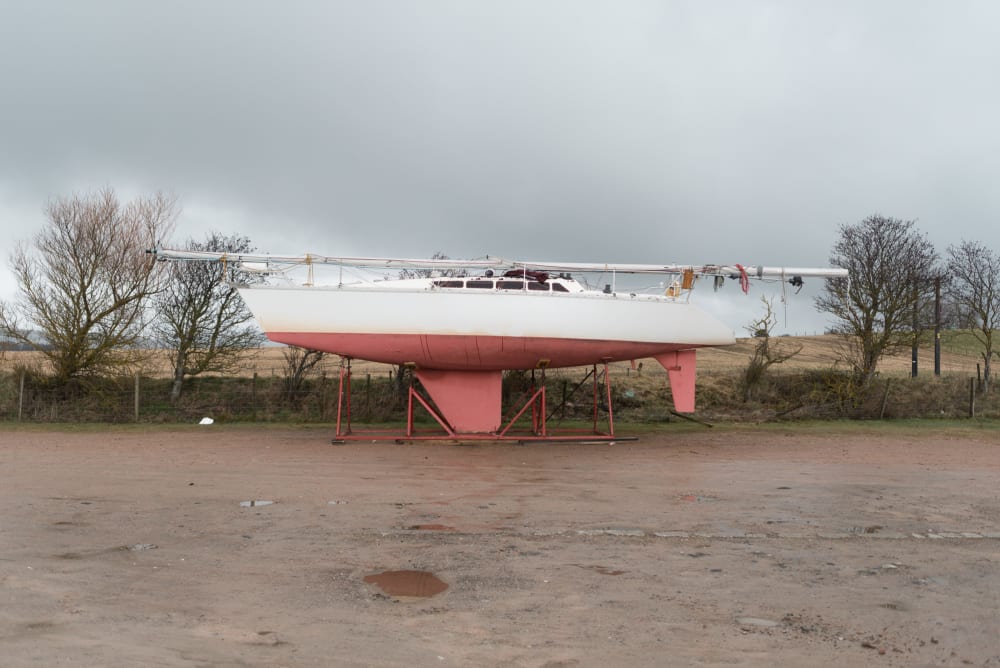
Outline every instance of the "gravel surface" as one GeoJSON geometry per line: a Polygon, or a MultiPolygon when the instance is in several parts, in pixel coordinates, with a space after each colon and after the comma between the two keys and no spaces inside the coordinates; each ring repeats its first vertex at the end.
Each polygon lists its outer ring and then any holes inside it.
{"type": "Polygon", "coordinates": [[[1000,666],[1000,431],[884,428],[672,430],[617,444],[330,444],[328,429],[213,427],[68,431],[0,429],[0,665],[205,666],[830,666],[1000,666]]]}

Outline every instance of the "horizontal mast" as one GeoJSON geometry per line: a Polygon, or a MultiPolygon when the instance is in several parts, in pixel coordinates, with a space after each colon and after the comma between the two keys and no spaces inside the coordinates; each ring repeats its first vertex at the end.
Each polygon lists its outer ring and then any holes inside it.
{"type": "Polygon", "coordinates": [[[475,260],[400,258],[358,257],[329,256],[314,254],[288,256],[268,254],[233,253],[157,248],[148,252],[163,260],[182,261],[214,261],[260,263],[283,265],[307,265],[312,264],[349,266],[373,268],[469,268],[494,269],[512,267],[512,262],[498,258],[475,260]]]}
{"type": "Polygon", "coordinates": [[[436,258],[423,259],[413,258],[345,257],[308,254],[296,256],[198,251],[162,248],[147,251],[162,260],[179,261],[208,261],[242,263],[258,263],[278,265],[334,265],[360,267],[375,269],[510,269],[532,271],[593,273],[598,272],[613,272],[627,274],[680,274],[691,272],[696,275],[719,276],[746,276],[750,278],[776,278],[807,277],[840,278],[849,276],[846,269],[838,268],[783,267],[726,265],[639,264],[526,261],[491,258],[468,260],[436,258]]]}

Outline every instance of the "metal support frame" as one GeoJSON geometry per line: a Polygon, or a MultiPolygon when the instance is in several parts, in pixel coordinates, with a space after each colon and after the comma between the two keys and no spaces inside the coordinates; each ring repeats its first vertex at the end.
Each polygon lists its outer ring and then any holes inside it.
{"type": "Polygon", "coordinates": [[[407,417],[405,433],[401,435],[374,430],[354,431],[351,424],[351,358],[344,358],[341,363],[338,393],[336,435],[334,442],[387,439],[400,441],[433,440],[478,441],[592,441],[635,440],[635,437],[620,438],[615,436],[609,371],[607,362],[603,362],[603,369],[599,372],[596,363],[576,389],[582,387],[588,377],[592,378],[593,412],[593,431],[571,430],[550,431],[548,424],[547,398],[544,369],[540,385],[536,386],[533,370],[532,384],[519,407],[501,428],[493,433],[458,433],[439,412],[427,397],[411,383],[408,388],[407,417]],[[417,405],[426,410],[444,433],[417,432],[414,417],[417,405]],[[607,402],[607,433],[599,430],[601,387],[604,381],[604,397],[607,402]],[[530,409],[531,425],[529,433],[514,430],[515,425],[530,409]]]}
{"type": "Polygon", "coordinates": [[[456,433],[447,422],[413,386],[412,382],[408,389],[407,425],[406,434],[408,438],[414,436],[414,398],[426,410],[445,431],[448,436],[455,437],[456,433]]]}
{"type": "Polygon", "coordinates": [[[352,431],[351,426],[351,407],[352,403],[351,398],[351,358],[342,358],[340,367],[338,397],[336,429],[336,437],[339,439],[351,435],[352,431]],[[346,430],[342,432],[342,414],[344,406],[345,384],[346,377],[346,430]]]}
{"type": "Polygon", "coordinates": [[[603,370],[599,373],[597,364],[593,365],[591,373],[593,380],[593,430],[595,434],[605,435],[610,437],[614,437],[614,424],[612,398],[608,363],[606,360],[603,364],[603,370]],[[601,381],[604,381],[605,391],[605,397],[607,404],[607,410],[608,432],[605,434],[599,431],[598,425],[599,421],[599,408],[600,386],[601,381]]]}
{"type": "Polygon", "coordinates": [[[530,405],[532,411],[531,416],[532,422],[531,435],[543,437],[547,436],[545,413],[546,391],[544,383],[540,388],[536,389],[532,386],[533,391],[531,395],[503,429],[497,435],[498,438],[504,438],[517,421],[525,412],[530,405]],[[540,413],[541,419],[538,418],[540,413]]]}
{"type": "Polygon", "coordinates": [[[445,432],[445,437],[454,438],[482,440],[522,440],[524,436],[508,436],[514,426],[530,406],[532,423],[530,437],[548,437],[545,415],[546,389],[544,385],[536,389],[532,387],[531,393],[519,409],[500,430],[491,434],[467,433],[456,432],[423,395],[411,385],[409,390],[406,437],[413,438],[417,436],[414,426],[414,401],[424,408],[445,432]]]}
{"type": "MultiPolygon", "coordinates": [[[[606,360],[603,365],[603,376],[606,393],[608,428],[608,436],[614,436],[614,424],[611,385],[608,364],[606,360]]],[[[596,410],[595,413],[595,418],[594,431],[597,432],[596,410]]],[[[597,376],[595,372],[595,384],[597,381],[597,376]]]]}

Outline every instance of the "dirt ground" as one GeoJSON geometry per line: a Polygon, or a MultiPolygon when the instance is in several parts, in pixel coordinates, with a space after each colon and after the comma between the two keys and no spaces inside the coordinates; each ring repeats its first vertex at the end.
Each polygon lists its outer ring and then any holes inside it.
{"type": "MultiPolygon", "coordinates": [[[[925,666],[1000,665],[1000,431],[830,427],[700,429],[672,427],[634,442],[603,444],[478,445],[365,443],[331,445],[327,429],[213,427],[56,430],[0,428],[0,663],[6,666],[549,666],[925,666]],[[431,573],[448,587],[432,596],[395,596],[371,582],[387,570],[431,573]]],[[[432,575],[403,574],[423,595],[431,592],[432,575]]]]}

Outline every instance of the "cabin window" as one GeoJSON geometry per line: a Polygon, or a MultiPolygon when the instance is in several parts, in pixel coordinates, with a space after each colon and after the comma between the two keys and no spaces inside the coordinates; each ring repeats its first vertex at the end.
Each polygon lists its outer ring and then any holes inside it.
{"type": "Polygon", "coordinates": [[[490,280],[469,280],[465,283],[467,288],[485,288],[490,289],[494,287],[494,282],[490,280]]]}
{"type": "Polygon", "coordinates": [[[530,281],[528,284],[528,289],[532,291],[549,291],[549,283],[542,283],[535,281],[530,281]]]}
{"type": "Polygon", "coordinates": [[[434,281],[434,286],[442,288],[463,288],[464,282],[460,280],[437,280],[439,281],[434,281]]]}
{"type": "Polygon", "coordinates": [[[555,292],[569,292],[569,291],[564,285],[557,283],[553,283],[552,286],[552,290],[555,292]]]}
{"type": "Polygon", "coordinates": [[[497,282],[497,288],[505,290],[522,290],[524,287],[524,281],[501,280],[497,282]]]}

